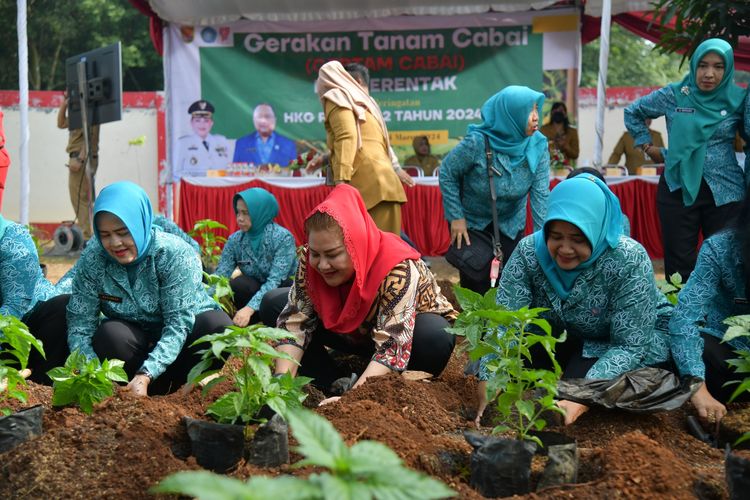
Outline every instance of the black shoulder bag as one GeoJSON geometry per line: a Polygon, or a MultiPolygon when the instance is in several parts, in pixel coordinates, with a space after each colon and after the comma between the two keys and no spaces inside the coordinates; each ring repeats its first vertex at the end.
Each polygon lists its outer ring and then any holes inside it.
{"type": "Polygon", "coordinates": [[[457,268],[469,278],[475,281],[492,280],[491,285],[495,286],[495,282],[503,264],[503,254],[499,234],[496,205],[497,196],[494,184],[493,154],[487,136],[485,136],[485,148],[488,178],[491,197],[493,234],[489,235],[483,230],[468,229],[471,246],[464,243],[459,250],[453,241],[445,255],[447,262],[457,268]],[[498,262],[496,266],[492,265],[494,261],[498,262]]]}

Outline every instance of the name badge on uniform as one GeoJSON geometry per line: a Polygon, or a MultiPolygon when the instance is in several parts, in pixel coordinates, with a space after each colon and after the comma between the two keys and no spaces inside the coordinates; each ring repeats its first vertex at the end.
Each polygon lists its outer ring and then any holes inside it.
{"type": "Polygon", "coordinates": [[[101,300],[113,302],[118,303],[122,303],[123,298],[112,295],[106,294],[99,294],[99,299],[101,300]]]}
{"type": "Polygon", "coordinates": [[[674,110],[678,113],[695,113],[695,109],[694,108],[682,107],[678,107],[674,110]]]}
{"type": "Polygon", "coordinates": [[[739,305],[745,305],[750,304],[750,300],[746,299],[748,298],[743,298],[738,297],[734,298],[734,304],[739,305]]]}
{"type": "Polygon", "coordinates": [[[238,263],[236,264],[241,265],[245,265],[252,264],[252,261],[250,260],[241,260],[236,262],[238,263]]]}

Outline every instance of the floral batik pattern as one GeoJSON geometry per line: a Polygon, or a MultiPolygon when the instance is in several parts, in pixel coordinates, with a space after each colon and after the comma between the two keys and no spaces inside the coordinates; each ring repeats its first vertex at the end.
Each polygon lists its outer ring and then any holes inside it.
{"type": "Polygon", "coordinates": [[[153,335],[154,347],[142,367],[155,379],[177,358],[193,328],[196,316],[205,311],[218,309],[218,305],[207,295],[202,283],[202,269],[199,257],[189,245],[176,236],[152,228],[152,242],[147,253],[136,263],[126,267],[113,260],[100,245],[88,245],[81,255],[72,285],[73,292],[67,308],[69,346],[71,351],[78,350],[90,358],[96,357],[92,344],[92,338],[102,319],[112,319],[126,321],[153,335]]]}
{"type": "MultiPolygon", "coordinates": [[[[685,286],[680,292],[678,304],[669,325],[672,356],[681,376],[690,375],[705,379],[705,366],[702,358],[704,342],[700,334],[709,334],[721,340],[728,326],[722,322],[729,316],[750,314],[750,306],[747,299],[739,238],[735,231],[729,230],[715,235],[703,242],[697,261],[696,267],[685,286]]],[[[750,350],[750,339],[740,337],[727,342],[735,350],[750,350]]]]}

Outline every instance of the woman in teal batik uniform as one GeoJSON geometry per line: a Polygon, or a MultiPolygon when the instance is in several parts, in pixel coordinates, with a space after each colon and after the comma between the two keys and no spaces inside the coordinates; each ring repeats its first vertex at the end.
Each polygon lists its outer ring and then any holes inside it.
{"type": "Polygon", "coordinates": [[[216,271],[217,275],[230,277],[237,267],[242,274],[231,280],[230,284],[234,294],[234,302],[237,309],[233,322],[238,326],[245,327],[259,308],[266,293],[277,288],[291,286],[291,277],[297,269],[296,247],[293,235],[285,228],[273,222],[279,211],[278,202],[271,193],[261,188],[251,188],[235,194],[233,201],[234,209],[239,230],[230,235],[225,245],[216,271]]]}
{"type": "Polygon", "coordinates": [[[85,249],[74,277],[72,296],[67,308],[68,326],[68,342],[71,352],[77,350],[90,358],[123,359],[130,382],[126,387],[137,395],[171,393],[185,383],[189,371],[200,359],[196,348],[189,346],[200,336],[221,331],[232,323],[230,319],[207,294],[201,281],[202,273],[200,259],[191,246],[177,237],[154,228],[151,203],[142,188],[130,182],[118,182],[104,188],[97,198],[94,207],[95,236],[98,244],[85,249]]]}
{"type": "MultiPolygon", "coordinates": [[[[497,296],[498,303],[513,311],[525,306],[549,309],[541,314],[551,325],[556,335],[567,330],[567,340],[557,345],[555,357],[563,369],[563,378],[611,379],[631,370],[663,363],[668,359],[668,337],[667,330],[672,308],[656,286],[651,262],[644,248],[637,242],[622,234],[622,214],[618,199],[602,181],[587,173],[562,182],[552,190],[544,228],[521,240],[502,275],[497,296]]],[[[580,404],[565,400],[557,402],[566,412],[566,424],[572,423],[589,408],[580,404]]],[[[480,383],[480,416],[486,405],[485,383],[480,383]]],[[[545,356],[534,356],[532,363],[535,367],[543,365],[545,356]]],[[[479,380],[486,380],[488,376],[483,359],[479,380]]]]}

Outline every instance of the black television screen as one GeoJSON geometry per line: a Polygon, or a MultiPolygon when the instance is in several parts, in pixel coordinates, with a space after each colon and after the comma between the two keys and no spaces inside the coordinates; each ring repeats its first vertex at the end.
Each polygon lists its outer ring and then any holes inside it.
{"type": "Polygon", "coordinates": [[[86,80],[87,111],[90,126],[120,120],[122,113],[121,46],[118,42],[112,45],[89,51],[66,59],[66,87],[69,98],[68,112],[69,130],[77,129],[82,127],[81,100],[79,94],[79,73],[78,68],[79,62],[85,62],[86,80]]]}

